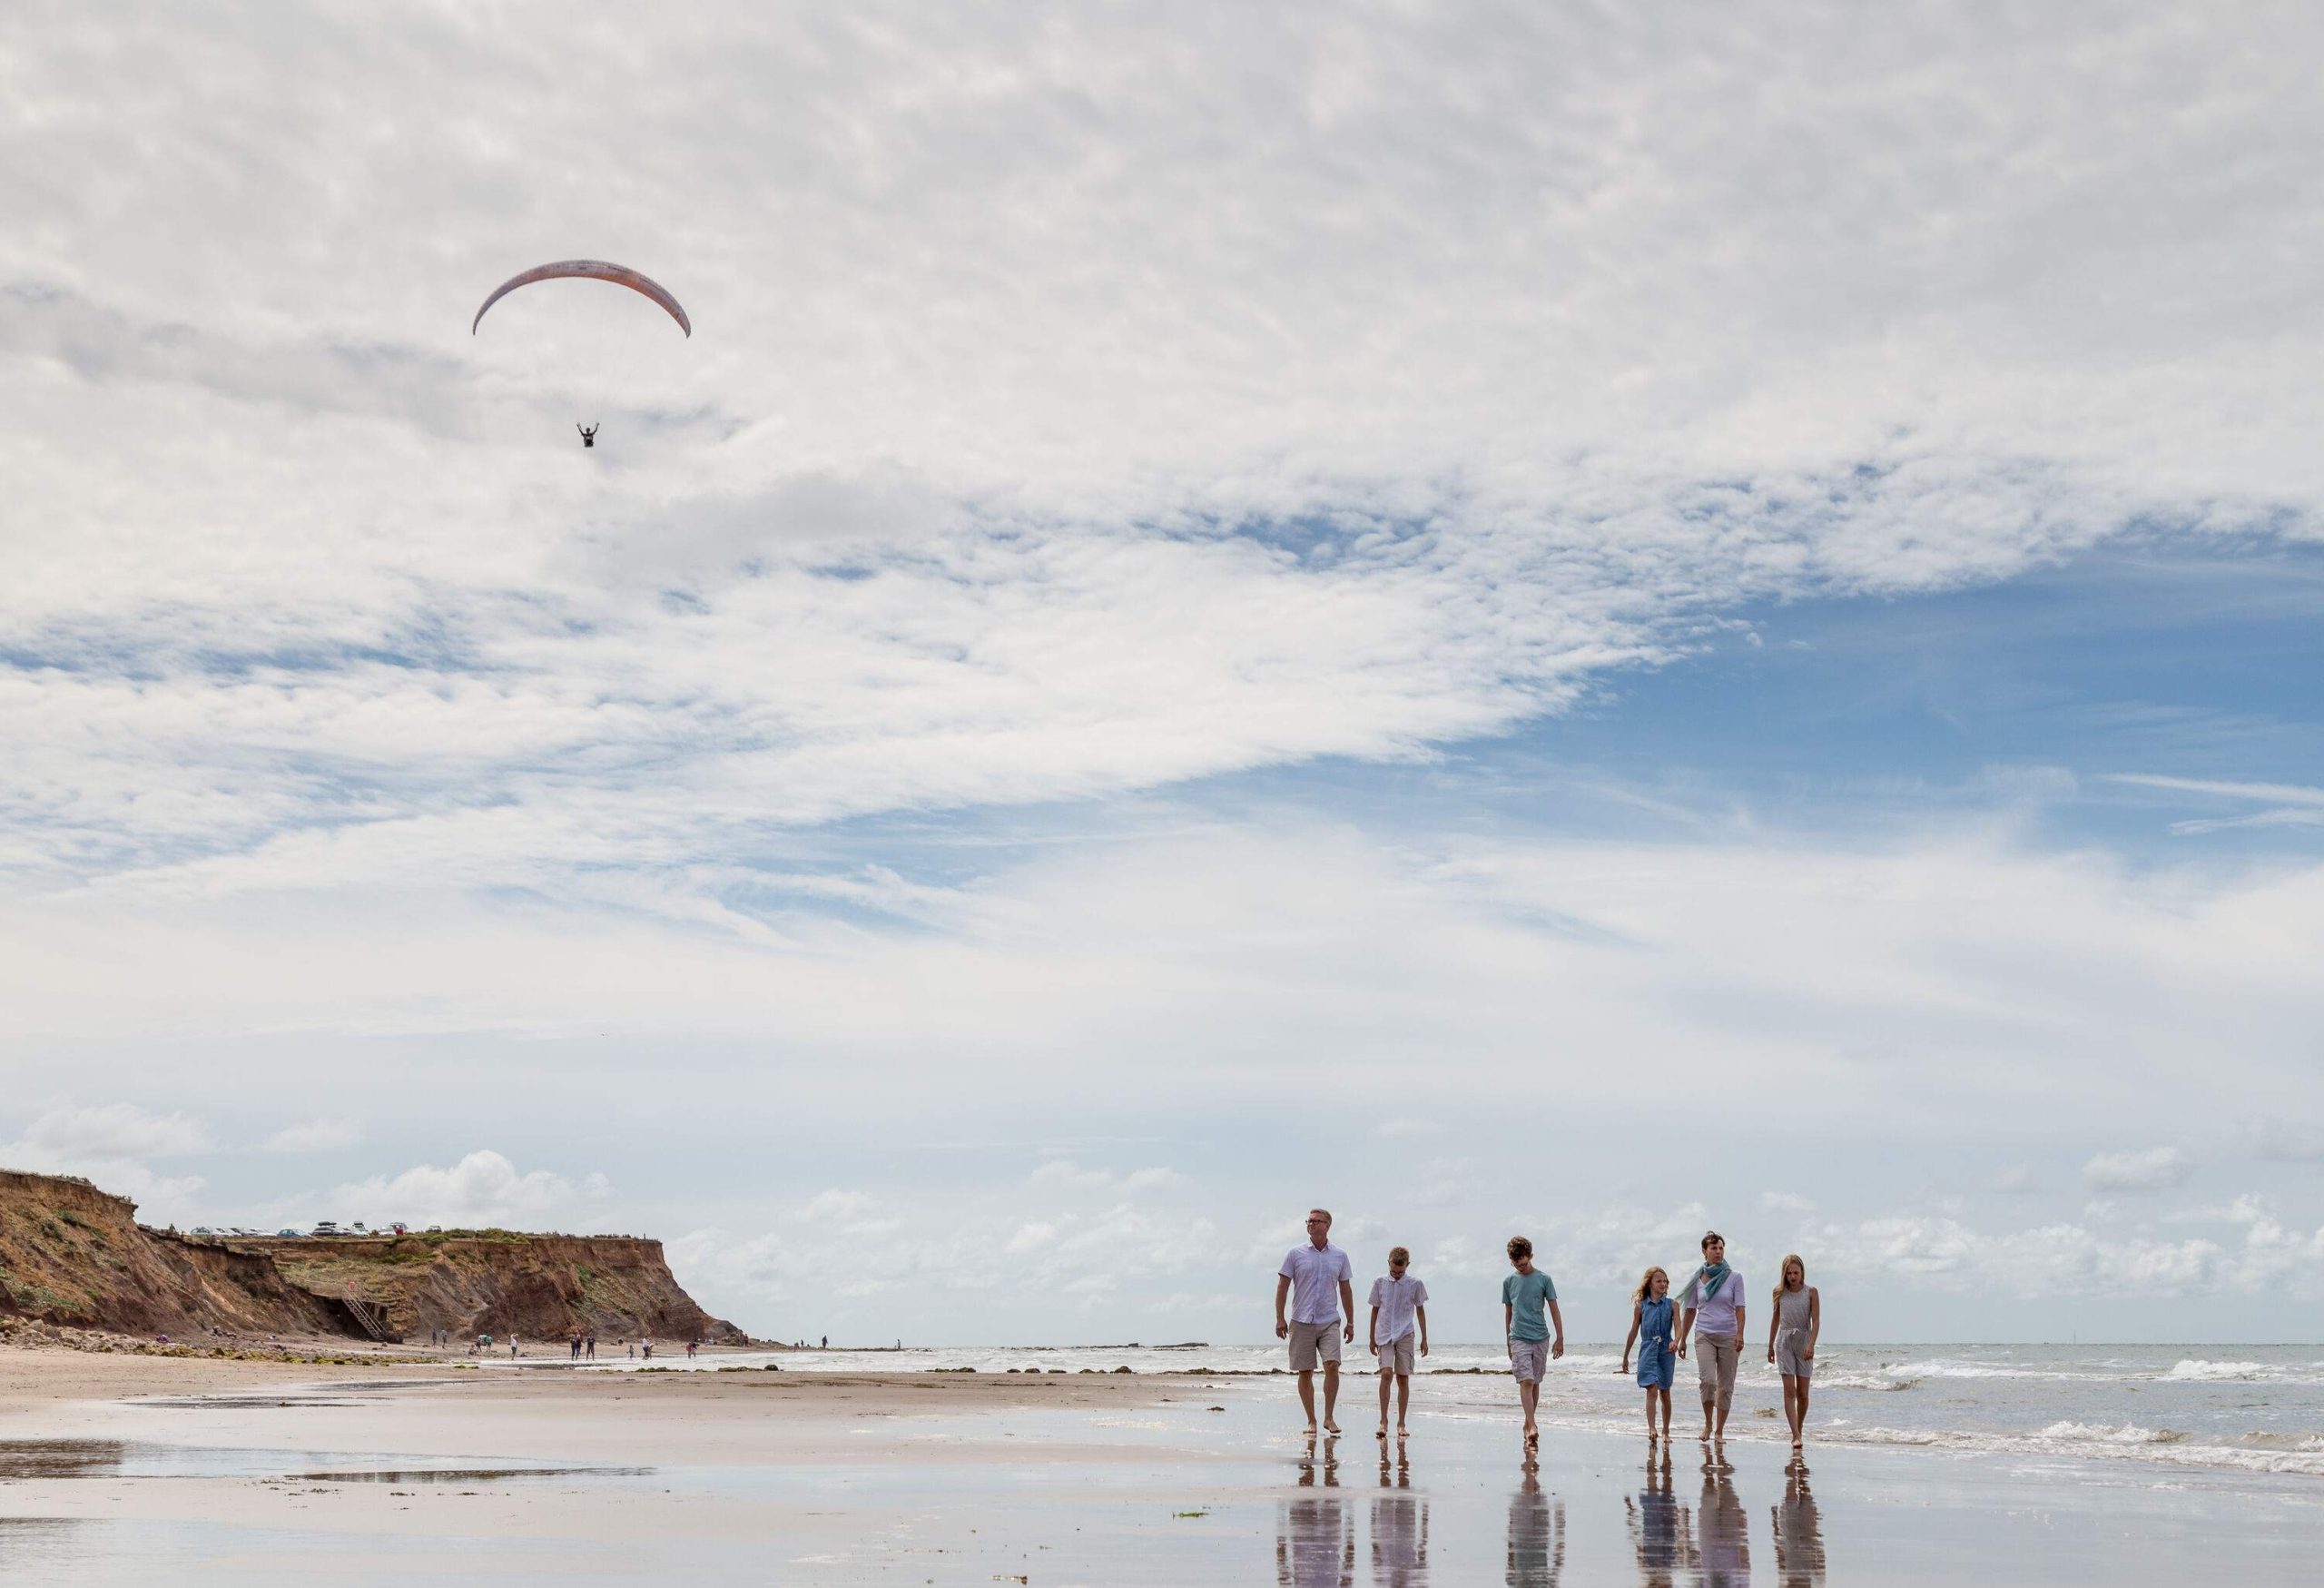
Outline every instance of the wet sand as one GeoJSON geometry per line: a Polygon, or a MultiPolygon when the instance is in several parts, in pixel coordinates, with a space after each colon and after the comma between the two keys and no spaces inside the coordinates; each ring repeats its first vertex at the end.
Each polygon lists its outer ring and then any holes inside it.
{"type": "MultiPolygon", "coordinates": [[[[1551,1430],[1532,1471],[1488,1384],[1418,1400],[1412,1438],[1384,1450],[1365,1431],[1308,1446],[1285,1383],[1181,1376],[576,1373],[408,1367],[370,1373],[100,1357],[0,1396],[0,1582],[260,1583],[330,1574],[353,1584],[466,1580],[724,1583],[1782,1583],[2276,1582],[2304,1576],[2324,1523],[2324,1485],[2308,1477],[2250,1477],[1948,1457],[1914,1450],[1811,1452],[1803,1469],[1775,1442],[1734,1439],[1717,1456],[1690,1441],[1650,1462],[1643,1440],[1551,1430]],[[49,1392],[106,1381],[110,1393],[158,1398],[66,1401],[49,1392]]],[[[23,1385],[14,1355],[0,1356],[0,1384],[23,1385]]]]}

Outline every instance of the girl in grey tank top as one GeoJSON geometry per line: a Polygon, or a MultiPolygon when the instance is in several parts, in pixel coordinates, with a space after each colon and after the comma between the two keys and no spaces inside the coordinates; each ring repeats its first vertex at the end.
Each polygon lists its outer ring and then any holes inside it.
{"type": "Polygon", "coordinates": [[[1797,1254],[1786,1256],[1781,1266],[1781,1279],[1774,1297],[1768,1358],[1782,1375],[1786,1417],[1791,1430],[1794,1450],[1801,1448],[1812,1373],[1815,1341],[1820,1330],[1820,1302],[1817,1291],[1806,1284],[1803,1260],[1797,1254]]]}

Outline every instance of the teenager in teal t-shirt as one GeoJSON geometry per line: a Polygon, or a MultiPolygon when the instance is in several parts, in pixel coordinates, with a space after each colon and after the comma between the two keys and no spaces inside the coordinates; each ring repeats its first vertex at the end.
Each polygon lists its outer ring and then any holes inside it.
{"type": "Polygon", "coordinates": [[[1548,1360],[1563,1356],[1563,1329],[1553,1282],[1548,1275],[1533,1267],[1531,1244],[1526,1237],[1514,1237],[1507,1243],[1508,1255],[1515,1271],[1503,1281],[1504,1326],[1513,1376],[1517,1380],[1529,1451],[1538,1445],[1537,1408],[1540,1386],[1548,1360]],[[1555,1340],[1551,1339],[1551,1325],[1555,1324],[1555,1340]]]}
{"type": "Polygon", "coordinates": [[[1529,1341],[1542,1341],[1551,1337],[1544,1307],[1558,1298],[1552,1279],[1546,1272],[1535,1268],[1510,1275],[1504,1279],[1502,1296],[1505,1307],[1509,1309],[1509,1338],[1529,1341]]]}

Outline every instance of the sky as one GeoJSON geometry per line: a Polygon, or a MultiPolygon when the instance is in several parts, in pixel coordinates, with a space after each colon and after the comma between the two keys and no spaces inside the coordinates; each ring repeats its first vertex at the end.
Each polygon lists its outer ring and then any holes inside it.
{"type": "Polygon", "coordinates": [[[704,1305],[762,1336],[953,1344],[1264,1339],[1275,1263],[1321,1203],[1364,1277],[1407,1244],[1446,1339],[1491,1337],[1506,1237],[1532,1236],[1578,1338],[1620,1337],[1635,1276],[1720,1228],[1748,1279],[1801,1252],[1838,1339],[2314,1340],[2324,1287],[2324,403],[2322,18],[2302,5],[1934,5],[1854,6],[746,5],[279,5],[235,12],[80,0],[0,15],[0,1165],[88,1175],[162,1224],[443,1223],[654,1234],[704,1305]],[[602,282],[542,283],[463,323],[507,275],[576,255],[632,264],[676,292],[694,334],[602,282]]]}

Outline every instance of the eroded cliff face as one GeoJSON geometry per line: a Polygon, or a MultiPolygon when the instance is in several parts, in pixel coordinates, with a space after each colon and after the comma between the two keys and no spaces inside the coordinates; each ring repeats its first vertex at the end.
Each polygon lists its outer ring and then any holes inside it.
{"type": "Polygon", "coordinates": [[[704,1313],[674,1279],[658,1240],[628,1237],[544,1235],[482,1231],[378,1238],[230,1241],[236,1249],[263,1251],[291,1282],[320,1296],[354,1297],[384,1307],[391,1330],[406,1336],[442,1327],[459,1336],[481,1332],[553,1339],[592,1331],[605,1340],[656,1336],[743,1343],[743,1331],[704,1313]]]}
{"type": "Polygon", "coordinates": [[[319,1240],[197,1238],[138,1225],[133,1204],[79,1179],[0,1170],[0,1313],[34,1316],[50,1322],[143,1334],[271,1333],[366,1336],[367,1318],[390,1336],[411,1337],[433,1329],[556,1339],[581,1331],[613,1339],[649,1336],[742,1343],[742,1330],[703,1313],[669,1272],[659,1241],[627,1237],[580,1237],[492,1231],[319,1240]]]}

